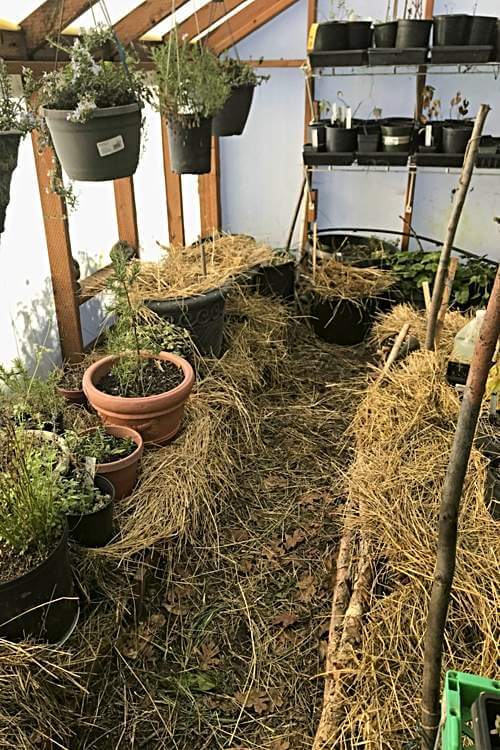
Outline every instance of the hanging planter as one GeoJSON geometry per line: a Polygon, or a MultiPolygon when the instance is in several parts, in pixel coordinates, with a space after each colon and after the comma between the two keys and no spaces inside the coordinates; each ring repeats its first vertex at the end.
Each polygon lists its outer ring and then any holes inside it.
{"type": "Polygon", "coordinates": [[[168,122],[170,159],[172,171],[181,174],[204,174],[210,172],[211,164],[211,149],[212,119],[223,107],[232,91],[218,59],[208,47],[198,42],[194,43],[179,39],[175,30],[170,33],[167,42],[152,51],[158,95],[157,107],[168,122]]]}
{"type": "Polygon", "coordinates": [[[269,76],[257,75],[251,66],[233,58],[227,58],[219,61],[222,71],[230,87],[231,92],[226,102],[220,111],[214,117],[212,130],[213,135],[221,137],[239,135],[243,133],[250,111],[256,86],[269,79],[269,76]]]}

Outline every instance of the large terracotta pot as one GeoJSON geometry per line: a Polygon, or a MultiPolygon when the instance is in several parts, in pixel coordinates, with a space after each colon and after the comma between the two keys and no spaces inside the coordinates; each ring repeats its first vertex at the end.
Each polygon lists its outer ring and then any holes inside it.
{"type": "MultiPolygon", "coordinates": [[[[178,386],[171,390],[161,394],[143,397],[123,397],[106,394],[98,388],[99,382],[111,369],[120,357],[116,355],[107,356],[92,364],[85,372],[83,378],[83,388],[89,402],[98,413],[104,423],[109,425],[130,427],[140,433],[145,443],[163,444],[174,437],[179,431],[185,405],[194,384],[195,378],[193,369],[187,361],[173,354],[163,352],[153,357],[160,360],[172,362],[183,371],[184,379],[178,386]]],[[[154,356],[143,354],[145,358],[154,356]]]]}
{"type": "MultiPolygon", "coordinates": [[[[111,435],[118,438],[131,438],[137,447],[130,455],[108,463],[100,463],[96,464],[96,475],[101,475],[108,479],[114,487],[115,491],[115,499],[119,500],[130,495],[136,483],[140,461],[142,457],[144,448],[144,442],[140,433],[130,427],[109,425],[105,430],[111,435]]],[[[90,433],[95,428],[90,428],[90,433]]]]}

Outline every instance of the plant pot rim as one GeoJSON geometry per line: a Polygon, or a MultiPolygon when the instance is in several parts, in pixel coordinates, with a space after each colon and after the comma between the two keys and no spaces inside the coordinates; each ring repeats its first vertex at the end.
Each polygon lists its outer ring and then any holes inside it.
{"type": "Polygon", "coordinates": [[[65,388],[61,386],[56,386],[56,391],[62,395],[67,394],[80,394],[84,395],[83,390],[82,388],[65,388]]]}
{"type": "MultiPolygon", "coordinates": [[[[94,119],[125,115],[141,110],[143,105],[138,102],[134,102],[129,104],[95,109],[90,113],[89,120],[94,119]]],[[[64,120],[69,122],[73,125],[86,125],[88,121],[84,123],[74,123],[68,120],[67,115],[75,111],[71,109],[62,110],[48,107],[41,107],[41,113],[46,118],[57,120],[64,120]]]]}
{"type": "Polygon", "coordinates": [[[99,513],[110,506],[114,502],[116,493],[115,488],[111,481],[105,476],[96,471],[94,478],[94,484],[97,477],[105,481],[106,484],[109,485],[109,489],[110,499],[107,503],[96,510],[83,513],[73,513],[69,512],[65,514],[66,518],[71,520],[75,520],[81,518],[87,518],[99,513]]]}
{"type": "Polygon", "coordinates": [[[164,298],[150,298],[144,299],[144,304],[157,304],[174,303],[178,304],[183,302],[187,302],[193,300],[199,300],[204,297],[213,296],[213,297],[224,296],[224,293],[227,293],[227,281],[219,286],[215,287],[212,287],[205,291],[185,296],[180,296],[164,298]]]}
{"type": "Polygon", "coordinates": [[[0,136],[5,136],[14,135],[22,137],[25,136],[23,132],[19,130],[9,130],[3,131],[5,130],[0,130],[0,136]]]}
{"type": "MultiPolygon", "coordinates": [[[[128,455],[111,462],[101,463],[96,463],[96,476],[101,475],[108,479],[106,475],[126,468],[139,460],[142,456],[144,448],[144,442],[142,437],[139,432],[130,427],[114,425],[100,425],[106,432],[116,437],[130,437],[136,445],[136,449],[128,455]]],[[[90,427],[81,434],[93,432],[100,427],[90,427]]]]}
{"type": "Polygon", "coordinates": [[[407,19],[399,19],[398,18],[397,23],[402,25],[407,24],[421,23],[428,24],[432,24],[432,19],[411,19],[405,18],[407,19]]]}
{"type": "Polygon", "coordinates": [[[132,403],[138,406],[146,404],[152,407],[158,406],[161,412],[165,400],[165,396],[174,397],[183,393],[186,389],[191,390],[195,380],[194,370],[188,361],[181,357],[170,353],[162,352],[156,355],[141,351],[141,357],[145,359],[153,359],[171,362],[183,371],[184,377],[180,384],[174,388],[159,394],[139,397],[127,397],[108,394],[98,388],[94,382],[94,376],[98,371],[102,371],[101,377],[108,374],[114,364],[126,354],[114,355],[108,355],[91,364],[84,374],[83,379],[83,391],[92,404],[94,394],[104,396],[117,412],[128,412],[132,403]]]}
{"type": "Polygon", "coordinates": [[[64,523],[64,528],[57,542],[51,552],[39,563],[35,567],[19,576],[0,583],[0,591],[4,592],[10,587],[29,578],[34,573],[44,566],[56,555],[60,548],[62,546],[67,543],[68,537],[68,528],[66,523],[64,523]]]}
{"type": "Polygon", "coordinates": [[[432,20],[438,20],[447,19],[454,18],[452,19],[461,18],[472,18],[474,17],[470,14],[462,13],[459,13],[455,14],[440,14],[434,15],[432,20]]]}

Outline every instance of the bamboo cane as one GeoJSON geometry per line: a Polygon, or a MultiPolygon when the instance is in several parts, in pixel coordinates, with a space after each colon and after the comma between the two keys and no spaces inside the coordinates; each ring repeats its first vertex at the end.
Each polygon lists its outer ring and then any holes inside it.
{"type": "Polygon", "coordinates": [[[423,681],[421,719],[422,731],[421,750],[433,750],[440,722],[440,686],[443,640],[454,574],[456,557],[458,515],[462,490],[491,361],[494,354],[500,332],[500,269],[497,274],[473,356],[462,402],[441,497],[436,561],[430,600],[424,647],[423,681]]]}
{"type": "Polygon", "coordinates": [[[288,253],[292,244],[293,236],[300,211],[300,208],[304,199],[304,196],[306,184],[306,177],[304,177],[302,183],[299,196],[297,201],[288,235],[286,245],[286,252],[288,253]]]}
{"type": "Polygon", "coordinates": [[[377,379],[377,382],[383,379],[383,378],[395,361],[410,329],[410,323],[404,323],[396,338],[382,370],[377,379]]]}
{"type": "Polygon", "coordinates": [[[458,189],[455,194],[445,240],[443,244],[439,263],[434,284],[431,306],[427,321],[426,348],[432,350],[434,347],[436,327],[442,300],[444,286],[452,248],[460,218],[472,177],[480,140],[486,118],[490,109],[489,105],[482,104],[477,115],[471,137],[468,144],[460,177],[458,189]]]}
{"type": "Polygon", "coordinates": [[[458,265],[458,259],[454,256],[450,261],[450,262],[443,292],[442,302],[437,321],[435,335],[436,346],[439,342],[439,341],[448,307],[451,296],[453,284],[458,265]]]}
{"type": "Polygon", "coordinates": [[[424,281],[422,284],[426,314],[429,315],[431,304],[431,299],[430,286],[428,281],[424,281]]]}

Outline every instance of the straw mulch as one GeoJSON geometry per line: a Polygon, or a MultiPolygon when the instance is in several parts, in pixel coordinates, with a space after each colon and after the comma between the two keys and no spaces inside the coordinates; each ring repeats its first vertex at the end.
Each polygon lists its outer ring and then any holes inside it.
{"type": "MultiPolygon", "coordinates": [[[[339,648],[331,660],[332,670],[326,688],[325,712],[315,748],[360,748],[392,750],[418,746],[424,634],[435,559],[440,496],[459,409],[457,396],[444,380],[444,361],[428,351],[415,353],[381,383],[370,386],[360,404],[351,430],[356,440],[356,458],[348,474],[347,489],[350,502],[344,529],[350,530],[355,548],[352,561],[351,581],[359,580],[367,549],[370,569],[362,574],[369,583],[364,617],[354,612],[354,624],[359,626],[358,638],[350,639],[342,654],[339,648]]],[[[492,678],[497,677],[500,638],[498,572],[500,565],[500,539],[497,526],[487,510],[484,501],[485,461],[477,450],[473,451],[465,483],[460,512],[457,565],[447,628],[443,668],[472,672],[492,678]]],[[[456,320],[450,316],[451,329],[456,320]]]]}
{"type": "Polygon", "coordinates": [[[83,601],[79,627],[61,652],[25,644],[0,643],[0,749],[80,748],[217,749],[224,747],[275,750],[310,748],[322,699],[319,674],[329,621],[332,562],[341,522],[342,478],[351,452],[343,435],[352,407],[351,381],[364,376],[366,352],[337,349],[314,340],[306,325],[292,319],[289,309],[277,302],[237,293],[228,302],[228,352],[218,361],[206,361],[186,414],[183,432],[173,444],[146,454],[139,488],[118,507],[120,534],[109,547],[74,558],[83,601]]]}
{"type": "Polygon", "coordinates": [[[319,295],[325,298],[333,297],[354,300],[359,300],[370,297],[379,297],[397,282],[396,276],[389,271],[373,268],[360,268],[343,263],[333,257],[318,263],[314,277],[312,273],[303,277],[305,287],[311,289],[319,295]]]}

